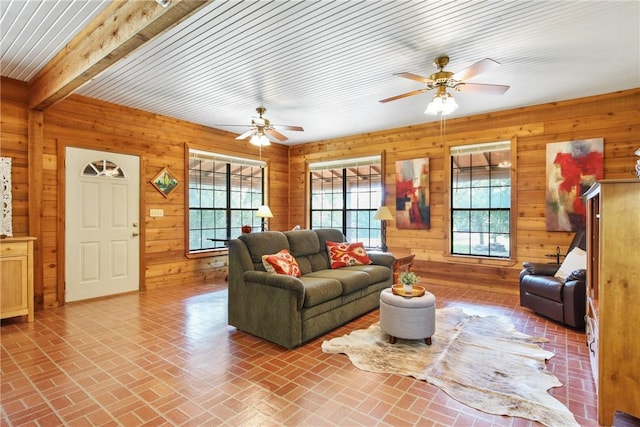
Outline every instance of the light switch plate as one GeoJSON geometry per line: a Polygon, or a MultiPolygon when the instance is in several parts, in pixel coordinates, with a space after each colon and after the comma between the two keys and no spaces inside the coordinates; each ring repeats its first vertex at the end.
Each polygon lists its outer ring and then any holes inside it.
{"type": "Polygon", "coordinates": [[[163,217],[164,215],[164,210],[162,209],[150,209],[150,216],[153,217],[163,217]]]}

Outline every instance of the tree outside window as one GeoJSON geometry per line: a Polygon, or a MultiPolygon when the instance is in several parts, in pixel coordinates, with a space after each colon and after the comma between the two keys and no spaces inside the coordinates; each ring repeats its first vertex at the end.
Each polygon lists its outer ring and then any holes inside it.
{"type": "Polygon", "coordinates": [[[503,258],[510,258],[511,200],[511,183],[510,142],[501,142],[467,146],[451,147],[451,254],[503,258]]]}
{"type": "Polygon", "coordinates": [[[188,200],[189,210],[188,231],[190,252],[226,248],[228,240],[240,236],[243,226],[248,225],[255,230],[261,230],[261,218],[256,217],[257,210],[264,202],[264,163],[246,159],[237,158],[194,150],[190,150],[189,161],[189,185],[188,200]]]}
{"type": "Polygon", "coordinates": [[[363,242],[366,247],[378,249],[381,245],[381,222],[373,219],[375,212],[381,204],[382,194],[380,156],[376,157],[314,164],[310,165],[310,179],[311,187],[310,214],[312,229],[333,228],[341,230],[348,240],[352,242],[363,242]]]}

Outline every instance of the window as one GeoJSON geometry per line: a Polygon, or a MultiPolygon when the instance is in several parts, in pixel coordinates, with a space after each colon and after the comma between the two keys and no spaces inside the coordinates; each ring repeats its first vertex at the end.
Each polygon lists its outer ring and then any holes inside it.
{"type": "Polygon", "coordinates": [[[502,258],[510,258],[511,202],[511,160],[510,141],[451,147],[451,254],[502,258]]]}
{"type": "Polygon", "coordinates": [[[121,166],[109,160],[95,160],[85,165],[83,171],[83,175],[86,176],[110,177],[117,178],[125,178],[125,174],[121,166]]]}
{"type": "Polygon", "coordinates": [[[189,251],[197,251],[227,247],[227,241],[240,235],[242,226],[249,225],[255,230],[261,230],[262,219],[255,216],[257,210],[264,202],[264,162],[226,156],[195,150],[189,150],[189,191],[188,195],[189,217],[188,221],[189,251]]]}
{"type": "Polygon", "coordinates": [[[381,221],[372,219],[382,200],[381,169],[380,156],[329,162],[310,164],[310,176],[311,198],[310,206],[311,228],[331,228],[340,229],[350,242],[363,242],[367,248],[381,247],[381,221]]]}

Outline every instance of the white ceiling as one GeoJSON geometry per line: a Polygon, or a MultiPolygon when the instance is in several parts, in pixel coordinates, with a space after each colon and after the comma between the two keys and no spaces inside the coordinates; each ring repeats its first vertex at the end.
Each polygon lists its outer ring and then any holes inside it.
{"type": "MultiPolygon", "coordinates": [[[[457,72],[488,56],[503,65],[473,78],[469,82],[511,85],[509,91],[500,96],[471,93],[452,93],[461,107],[449,117],[453,118],[640,87],[640,1],[484,1],[352,0],[212,1],[178,26],[157,37],[77,90],[78,94],[237,133],[245,132],[245,128],[220,126],[216,124],[249,124],[257,106],[267,107],[266,117],[276,124],[304,126],[305,132],[281,131],[295,144],[434,121],[439,118],[422,114],[433,92],[382,104],[379,100],[424,87],[421,83],[392,75],[400,71],[427,76],[436,71],[432,60],[443,53],[451,57],[447,70],[457,72]]],[[[108,5],[109,1],[0,0],[1,75],[27,82],[94,17],[108,5]]]]}

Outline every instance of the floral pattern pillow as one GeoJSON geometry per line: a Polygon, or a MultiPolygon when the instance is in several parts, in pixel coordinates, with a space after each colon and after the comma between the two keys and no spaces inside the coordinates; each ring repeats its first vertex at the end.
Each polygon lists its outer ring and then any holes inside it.
{"type": "Polygon", "coordinates": [[[355,265],[364,265],[371,264],[371,261],[362,242],[348,243],[349,242],[340,243],[327,241],[326,244],[332,269],[355,265]]]}
{"type": "Polygon", "coordinates": [[[297,262],[287,249],[284,249],[275,254],[262,256],[262,262],[267,272],[274,274],[281,274],[296,277],[301,277],[301,271],[297,262]]]}

